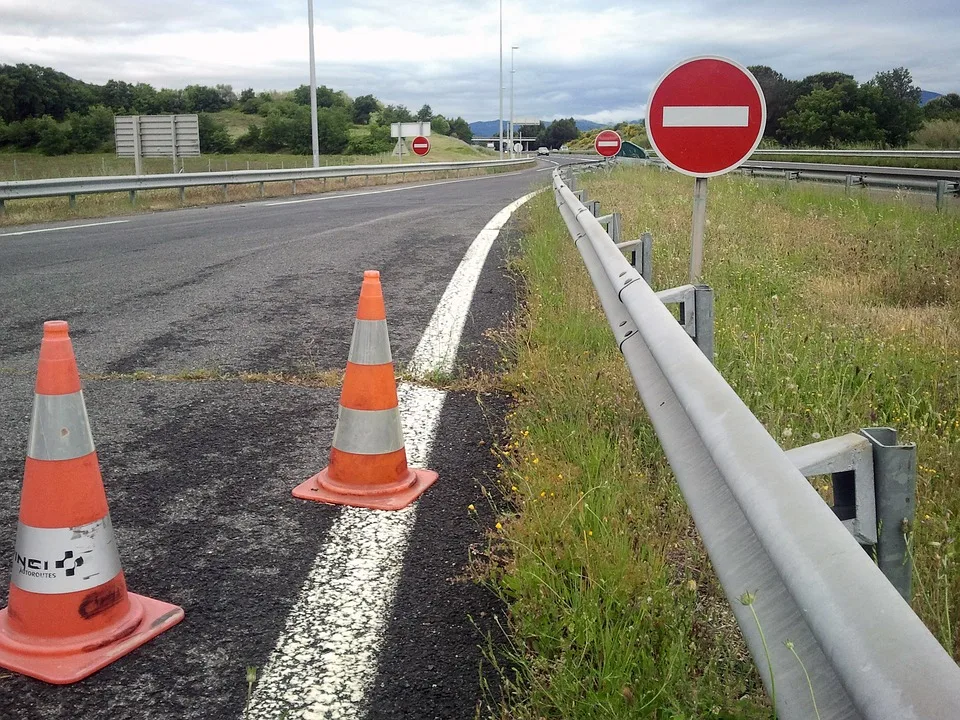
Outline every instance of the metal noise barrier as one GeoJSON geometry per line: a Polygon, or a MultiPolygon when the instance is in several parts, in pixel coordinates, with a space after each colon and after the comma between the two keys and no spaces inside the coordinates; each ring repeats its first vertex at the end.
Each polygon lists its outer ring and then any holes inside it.
{"type": "Polygon", "coordinates": [[[905,720],[958,717],[960,706],[960,669],[774,440],[690,338],[596,220],[563,181],[558,168],[553,177],[558,208],[582,256],[618,343],[765,685],[781,718],[788,720],[829,719],[905,720]],[[794,652],[809,672],[809,684],[794,652]]]}

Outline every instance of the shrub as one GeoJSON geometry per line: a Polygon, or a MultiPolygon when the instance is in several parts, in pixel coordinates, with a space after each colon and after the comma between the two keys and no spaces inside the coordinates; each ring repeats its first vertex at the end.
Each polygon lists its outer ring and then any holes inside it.
{"type": "Polygon", "coordinates": [[[199,139],[202,152],[213,153],[229,153],[233,151],[233,144],[225,125],[217,121],[208,113],[198,113],[199,139]]]}
{"type": "Polygon", "coordinates": [[[933,120],[926,122],[914,135],[915,142],[925,147],[933,149],[960,149],[960,120],[933,120]]]}
{"type": "Polygon", "coordinates": [[[99,151],[112,142],[114,130],[114,113],[104,106],[100,105],[89,108],[88,114],[70,113],[68,119],[70,128],[69,136],[72,152],[94,152],[99,151]]]}

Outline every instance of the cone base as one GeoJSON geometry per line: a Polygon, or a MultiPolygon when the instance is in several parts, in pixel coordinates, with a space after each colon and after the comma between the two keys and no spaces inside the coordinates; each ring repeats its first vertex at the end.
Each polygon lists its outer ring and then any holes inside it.
{"type": "Polygon", "coordinates": [[[74,683],[87,677],[137,648],[180,622],[184,617],[183,608],[133,593],[128,593],[129,603],[142,613],[142,618],[130,634],[117,641],[98,647],[94,638],[91,649],[66,648],[62,654],[57,654],[55,648],[48,645],[38,645],[34,648],[11,638],[6,632],[8,608],[0,609],[0,667],[53,684],[62,685],[74,683]]]}
{"type": "Polygon", "coordinates": [[[346,492],[329,486],[335,483],[339,489],[344,487],[343,483],[332,481],[328,475],[328,467],[293,489],[293,497],[332,504],[379,510],[398,510],[407,507],[438,479],[438,473],[427,469],[408,468],[413,477],[412,481],[401,488],[378,492],[375,486],[359,488],[354,492],[346,492]]]}

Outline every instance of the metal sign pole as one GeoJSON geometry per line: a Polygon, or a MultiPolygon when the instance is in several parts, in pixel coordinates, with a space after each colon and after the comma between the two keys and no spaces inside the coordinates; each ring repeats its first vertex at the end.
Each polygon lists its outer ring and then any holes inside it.
{"type": "Polygon", "coordinates": [[[142,174],[142,156],[141,139],[140,116],[133,116],[133,138],[134,148],[135,174],[139,176],[142,174]]]}
{"type": "Polygon", "coordinates": [[[177,132],[176,115],[171,115],[170,119],[171,127],[171,151],[173,167],[173,173],[176,174],[178,169],[177,164],[177,132]]]}
{"type": "Polygon", "coordinates": [[[706,218],[707,184],[708,177],[696,177],[695,182],[693,213],[689,282],[693,285],[697,283],[702,272],[704,239],[706,218]]]}

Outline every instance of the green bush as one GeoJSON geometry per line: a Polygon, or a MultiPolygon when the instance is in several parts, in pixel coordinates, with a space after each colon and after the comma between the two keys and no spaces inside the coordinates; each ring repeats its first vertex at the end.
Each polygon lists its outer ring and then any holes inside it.
{"type": "Polygon", "coordinates": [[[209,113],[198,113],[199,136],[201,152],[210,153],[228,153],[233,152],[233,144],[225,125],[217,121],[209,113]]]}
{"type": "Polygon", "coordinates": [[[391,137],[389,128],[371,124],[368,135],[360,137],[354,137],[350,139],[347,149],[347,154],[368,155],[372,155],[385,152],[389,152],[393,147],[394,143],[391,137]]]}
{"type": "Polygon", "coordinates": [[[67,130],[52,118],[48,116],[45,116],[38,121],[39,127],[39,140],[37,144],[37,149],[45,155],[51,156],[67,154],[70,149],[70,138],[67,130]]]}
{"type": "Polygon", "coordinates": [[[114,130],[114,115],[112,111],[101,105],[91,107],[87,114],[72,113],[68,114],[70,147],[73,152],[95,152],[102,151],[105,146],[112,145],[114,130]]]}
{"type": "Polygon", "coordinates": [[[936,149],[960,149],[960,120],[948,120],[942,119],[938,120],[927,121],[914,135],[915,142],[927,148],[936,149]]]}

